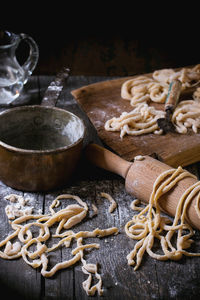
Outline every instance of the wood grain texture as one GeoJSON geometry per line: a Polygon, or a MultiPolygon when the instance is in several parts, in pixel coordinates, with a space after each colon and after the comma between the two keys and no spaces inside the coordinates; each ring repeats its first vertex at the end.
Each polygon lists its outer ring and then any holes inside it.
{"type": "MultiPolygon", "coordinates": [[[[179,165],[186,166],[200,160],[200,134],[194,134],[193,131],[183,135],[176,133],[168,133],[165,135],[148,134],[140,136],[130,136],[126,135],[122,140],[120,137],[119,132],[109,132],[104,129],[104,125],[107,120],[113,117],[117,117],[124,111],[128,112],[132,110],[129,101],[125,100],[121,98],[121,84],[131,77],[125,77],[84,86],[79,89],[72,91],[72,94],[84,110],[95,127],[102,141],[122,157],[130,161],[138,154],[145,155],[155,155],[162,161],[174,167],[179,165]]],[[[160,110],[164,110],[164,105],[157,103],[150,104],[160,110]]],[[[151,74],[144,74],[147,75],[151,77],[151,74]]],[[[187,95],[186,98],[191,97],[187,95]]]]}
{"type": "MultiPolygon", "coordinates": [[[[88,164],[83,157],[69,185],[61,189],[47,194],[43,193],[27,193],[23,195],[32,197],[35,210],[41,209],[46,213],[51,200],[59,194],[64,193],[70,193],[78,195],[87,203],[90,209],[92,203],[96,204],[99,210],[99,215],[93,218],[91,209],[87,217],[87,222],[82,222],[76,230],[89,228],[91,230],[96,227],[105,228],[116,225],[120,230],[120,234],[115,237],[110,237],[99,239],[88,239],[89,242],[95,241],[100,242],[100,249],[88,250],[85,255],[89,262],[98,262],[103,281],[104,293],[102,299],[109,300],[115,299],[138,300],[166,299],[187,300],[194,300],[200,297],[200,276],[199,272],[200,258],[184,258],[179,262],[169,261],[163,262],[154,260],[146,254],[139,270],[135,272],[127,263],[126,255],[133,249],[136,242],[126,237],[124,230],[125,223],[132,217],[133,213],[129,207],[133,197],[127,194],[125,190],[124,179],[88,164]],[[108,213],[109,202],[99,197],[99,193],[103,191],[109,193],[116,200],[118,207],[113,214],[108,213]]],[[[7,299],[34,300],[47,300],[68,299],[72,300],[89,299],[81,287],[82,281],[88,277],[82,273],[80,263],[69,269],[60,271],[51,278],[42,277],[39,270],[27,266],[22,259],[10,261],[0,259],[0,282],[1,294],[5,293],[7,299]]],[[[105,77],[95,77],[73,76],[69,78],[67,87],[63,92],[58,102],[58,106],[69,110],[83,118],[87,128],[87,133],[84,145],[91,141],[100,143],[95,130],[87,116],[76,103],[70,93],[74,89],[96,82],[109,79],[105,77]]],[[[9,234],[11,228],[5,215],[4,209],[7,203],[4,199],[5,195],[12,193],[23,194],[22,192],[14,190],[0,183],[0,240],[9,234]]],[[[31,101],[40,101],[46,88],[51,81],[52,77],[40,76],[31,78],[37,86],[32,93],[31,101]]],[[[66,258],[70,255],[66,248],[61,248],[50,256],[52,266],[58,260],[66,258]]],[[[200,238],[198,231],[191,251],[200,251],[200,238]]],[[[200,166],[196,164],[190,167],[190,171],[197,174],[200,166]]],[[[91,299],[101,299],[98,295],[91,299]]],[[[63,206],[68,202],[63,202],[63,206]]]]}

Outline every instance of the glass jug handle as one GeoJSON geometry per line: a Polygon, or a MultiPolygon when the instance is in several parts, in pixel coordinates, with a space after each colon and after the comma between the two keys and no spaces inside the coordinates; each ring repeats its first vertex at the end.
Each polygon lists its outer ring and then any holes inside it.
{"type": "Polygon", "coordinates": [[[29,75],[30,77],[37,64],[39,56],[39,50],[37,45],[33,38],[26,34],[22,33],[20,35],[21,40],[23,40],[28,43],[28,44],[30,48],[29,55],[27,59],[23,65],[22,66],[23,69],[25,73],[24,74],[24,84],[27,82],[29,75]]]}

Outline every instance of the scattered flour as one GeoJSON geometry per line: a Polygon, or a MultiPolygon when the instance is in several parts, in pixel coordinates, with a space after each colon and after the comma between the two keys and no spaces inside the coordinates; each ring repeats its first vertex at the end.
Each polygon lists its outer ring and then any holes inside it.
{"type": "Polygon", "coordinates": [[[26,203],[30,203],[32,199],[28,198],[24,198],[23,196],[15,194],[11,194],[4,197],[5,200],[10,201],[11,204],[9,204],[5,207],[5,211],[8,218],[9,219],[15,219],[15,217],[19,217],[21,216],[28,215],[32,214],[33,210],[33,207],[29,206],[25,206],[28,204],[26,203]]]}

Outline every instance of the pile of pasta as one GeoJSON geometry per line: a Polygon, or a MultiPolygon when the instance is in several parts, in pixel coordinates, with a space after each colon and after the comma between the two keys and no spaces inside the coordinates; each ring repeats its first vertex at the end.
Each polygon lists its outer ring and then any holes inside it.
{"type": "MultiPolygon", "coordinates": [[[[103,292],[101,275],[98,273],[97,264],[87,263],[84,257],[84,250],[89,248],[98,249],[100,245],[97,243],[84,243],[84,240],[88,238],[103,237],[117,234],[119,230],[115,227],[104,229],[97,228],[92,231],[80,231],[76,233],[71,229],[86,217],[88,210],[88,205],[77,196],[68,194],[64,194],[57,197],[49,207],[50,213],[43,215],[44,214],[35,215],[26,213],[10,222],[13,232],[0,242],[0,248],[4,248],[0,253],[0,257],[4,259],[14,259],[22,257],[27,264],[34,268],[41,268],[41,274],[45,277],[51,277],[59,270],[69,267],[80,261],[82,264],[82,271],[89,276],[82,284],[84,289],[89,296],[95,295],[96,290],[100,296],[103,292]],[[48,271],[49,260],[48,254],[61,246],[70,247],[72,241],[76,241],[76,247],[72,251],[72,258],[58,263],[48,271]],[[55,207],[58,207],[62,199],[71,199],[76,201],[76,204],[68,204],[65,208],[55,211],[55,207]],[[60,238],[59,242],[50,247],[46,246],[50,238],[60,238]],[[92,276],[94,276],[99,281],[92,286],[92,276]],[[57,226],[54,234],[52,234],[50,230],[52,226],[57,226]],[[38,228],[38,232],[33,232],[33,228],[38,228]]],[[[102,196],[108,199],[111,203],[110,211],[113,211],[116,206],[113,199],[107,194],[103,192],[102,196]]]]}
{"type": "Polygon", "coordinates": [[[159,203],[161,196],[167,193],[177,185],[180,180],[186,177],[196,177],[180,167],[176,169],[171,169],[160,174],[154,183],[153,189],[149,200],[149,204],[144,207],[137,206],[139,201],[137,199],[133,201],[131,208],[139,212],[133,216],[131,220],[126,223],[125,230],[127,236],[134,240],[137,240],[133,250],[127,255],[128,265],[135,265],[134,269],[137,270],[141,263],[145,251],[152,257],[158,260],[177,260],[181,259],[183,255],[190,256],[200,256],[200,253],[192,253],[185,250],[190,247],[193,241],[191,237],[195,234],[192,228],[186,221],[187,208],[196,195],[197,197],[195,208],[198,216],[200,217],[199,200],[200,202],[200,181],[189,187],[180,198],[177,205],[175,216],[172,222],[170,218],[161,215],[161,211],[162,203],[159,203]],[[153,248],[156,242],[158,242],[163,253],[157,253],[153,248]]]}
{"type": "Polygon", "coordinates": [[[141,76],[128,80],[124,82],[121,88],[121,97],[126,100],[130,101],[131,107],[139,103],[146,103],[150,101],[160,103],[164,103],[166,99],[168,93],[169,85],[172,80],[177,79],[181,81],[182,85],[182,91],[188,88],[193,87],[200,82],[200,64],[199,64],[192,68],[183,68],[179,71],[175,71],[172,69],[167,69],[157,70],[153,72],[152,78],[147,76],[141,76]]]}
{"type": "Polygon", "coordinates": [[[158,127],[157,123],[157,119],[162,118],[165,116],[165,112],[157,110],[153,107],[147,106],[149,105],[145,103],[141,103],[136,106],[131,112],[123,112],[118,118],[114,117],[106,122],[105,125],[105,129],[108,131],[120,131],[120,137],[123,138],[125,134],[132,135],[140,135],[148,133],[162,134],[162,130],[158,127]]]}
{"type": "MultiPolygon", "coordinates": [[[[114,117],[109,120],[105,122],[105,130],[110,131],[120,132],[120,137],[123,138],[126,134],[135,136],[149,133],[153,133],[159,135],[163,133],[163,130],[158,127],[157,120],[165,117],[165,112],[154,108],[145,103],[141,103],[136,106],[131,112],[124,112],[118,117],[114,117]]],[[[176,131],[181,134],[186,134],[190,128],[194,133],[198,133],[198,129],[200,128],[200,102],[193,100],[186,100],[180,102],[177,106],[172,116],[172,121],[175,127],[176,131]]]]}
{"type": "Polygon", "coordinates": [[[136,78],[135,78],[125,81],[121,88],[121,97],[126,100],[130,100],[130,105],[133,106],[139,103],[146,103],[150,101],[161,103],[164,103],[167,96],[168,90],[168,84],[160,82],[157,81],[152,78],[145,76],[140,76],[136,78]]]}
{"type": "MultiPolygon", "coordinates": [[[[172,69],[166,69],[155,71],[152,76],[152,78],[147,76],[140,76],[126,81],[122,84],[121,91],[121,97],[126,100],[130,101],[130,105],[134,108],[129,112],[124,112],[118,117],[114,117],[106,121],[104,127],[106,131],[119,131],[121,139],[126,135],[140,135],[149,133],[160,134],[164,133],[158,126],[157,119],[165,117],[165,112],[149,106],[149,102],[164,103],[167,96],[170,82],[175,79],[179,79],[182,84],[182,91],[195,86],[200,83],[200,64],[199,64],[192,68],[183,68],[177,72],[172,69]]],[[[181,101],[176,108],[173,114],[172,121],[174,124],[177,132],[183,134],[187,133],[188,129],[191,128],[195,134],[200,126],[200,88],[197,88],[193,95],[193,100],[189,100],[181,101]]]]}
{"type": "Polygon", "coordinates": [[[172,116],[172,121],[174,124],[177,132],[185,135],[190,127],[194,133],[197,133],[199,128],[200,128],[200,103],[199,101],[191,100],[184,100],[186,101],[181,101],[176,108],[172,116]]]}

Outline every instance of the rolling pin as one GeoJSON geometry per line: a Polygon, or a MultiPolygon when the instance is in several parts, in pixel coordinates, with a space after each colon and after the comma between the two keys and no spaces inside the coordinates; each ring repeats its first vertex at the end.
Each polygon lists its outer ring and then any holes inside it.
{"type": "MultiPolygon", "coordinates": [[[[123,159],[117,155],[106,149],[98,145],[94,144],[89,144],[85,149],[85,154],[87,159],[93,164],[108,171],[112,172],[121,176],[125,179],[125,187],[127,192],[132,195],[144,202],[148,203],[150,198],[154,183],[158,176],[163,172],[167,170],[173,168],[166,164],[159,161],[149,156],[144,156],[144,160],[134,160],[134,162],[129,162],[123,159]]],[[[190,177],[185,177],[177,183],[175,187],[165,194],[159,199],[159,203],[162,211],[169,215],[173,217],[175,216],[176,208],[179,200],[185,190],[198,181],[197,179],[190,177]]],[[[200,220],[196,212],[195,207],[197,196],[195,196],[189,205],[187,212],[186,221],[193,227],[200,230],[200,220]]]]}

